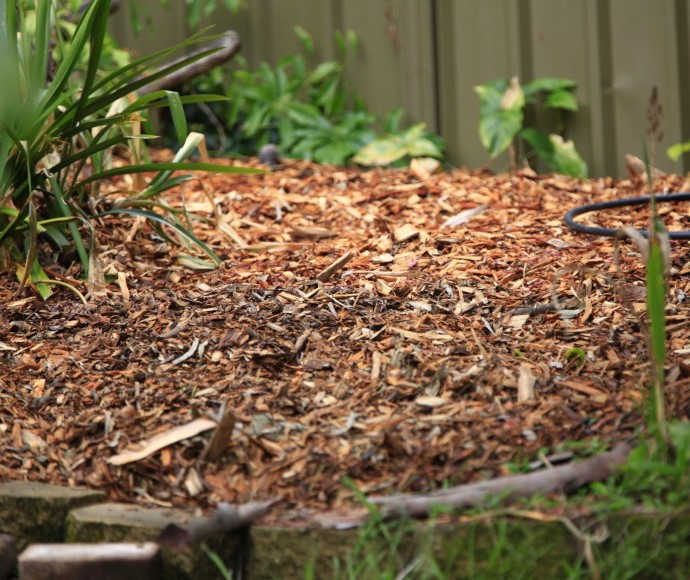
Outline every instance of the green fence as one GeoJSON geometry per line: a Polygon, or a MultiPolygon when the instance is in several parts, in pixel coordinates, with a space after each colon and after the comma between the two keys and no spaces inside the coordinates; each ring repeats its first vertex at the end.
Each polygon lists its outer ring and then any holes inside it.
{"type": "MultiPolygon", "coordinates": [[[[658,86],[664,112],[664,138],[656,163],[662,170],[680,172],[690,170],[690,157],[686,156],[682,164],[669,161],[663,152],[668,145],[690,138],[690,81],[690,0],[248,0],[249,9],[235,16],[219,9],[212,19],[218,31],[230,28],[240,32],[244,55],[253,66],[264,60],[271,62],[301,49],[292,29],[299,24],[314,36],[317,58],[328,59],[338,57],[333,32],[352,28],[360,38],[360,50],[351,67],[351,79],[371,110],[381,115],[398,106],[408,111],[408,121],[424,121],[448,143],[448,158],[453,164],[474,167],[485,165],[488,159],[477,137],[478,100],[472,87],[498,77],[518,76],[524,82],[543,76],[562,76],[578,82],[577,97],[582,109],[571,118],[567,133],[588,162],[591,175],[625,175],[625,154],[640,155],[646,126],[646,105],[653,86],[658,86]]],[[[170,11],[159,8],[154,0],[136,2],[140,10],[152,15],[153,27],[137,38],[129,31],[126,11],[113,17],[113,30],[125,44],[145,53],[181,40],[187,32],[184,1],[172,0],[170,11]]]]}

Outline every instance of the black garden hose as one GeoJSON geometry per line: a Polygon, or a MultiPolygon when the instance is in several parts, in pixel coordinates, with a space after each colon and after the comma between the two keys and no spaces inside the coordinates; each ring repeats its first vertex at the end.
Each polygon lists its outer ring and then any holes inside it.
{"type": "MultiPolygon", "coordinates": [[[[596,203],[589,204],[574,208],[566,213],[564,219],[565,223],[574,231],[581,233],[599,236],[616,237],[618,233],[619,229],[586,226],[575,221],[575,217],[590,212],[628,206],[647,204],[650,202],[652,196],[648,195],[634,198],[626,198],[596,203]]],[[[654,196],[657,202],[661,203],[666,202],[690,201],[690,192],[683,192],[679,193],[660,195],[654,196]]],[[[690,231],[676,231],[667,233],[670,240],[690,240],[690,231]]],[[[645,237],[649,236],[647,230],[639,230],[640,234],[645,237]]]]}

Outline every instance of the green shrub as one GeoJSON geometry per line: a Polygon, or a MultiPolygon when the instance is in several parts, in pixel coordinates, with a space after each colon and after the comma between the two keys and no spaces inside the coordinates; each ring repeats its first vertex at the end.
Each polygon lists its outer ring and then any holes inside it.
{"type": "MultiPolygon", "coordinates": [[[[373,126],[377,118],[364,108],[360,98],[349,89],[345,72],[347,59],[357,50],[357,38],[352,32],[339,36],[343,62],[329,61],[310,67],[302,54],[289,55],[279,60],[275,67],[263,62],[256,71],[250,73],[245,62],[239,59],[243,67],[233,73],[228,90],[230,108],[227,118],[227,124],[233,137],[232,149],[237,152],[253,153],[268,142],[280,145],[283,156],[314,160],[321,163],[343,164],[376,136],[373,126]]],[[[314,50],[311,37],[299,26],[295,31],[308,55],[314,50]]]]}
{"type": "Polygon", "coordinates": [[[195,79],[188,91],[216,92],[223,91],[229,96],[229,103],[218,103],[206,107],[204,111],[188,109],[188,116],[200,127],[208,126],[209,119],[219,136],[219,141],[212,144],[221,152],[228,151],[234,154],[253,155],[264,145],[271,143],[279,145],[283,156],[290,158],[307,159],[322,163],[345,164],[352,161],[364,165],[385,165],[408,162],[410,158],[420,156],[443,157],[443,143],[438,137],[427,132],[423,123],[401,129],[402,109],[393,110],[383,122],[367,110],[360,96],[349,87],[346,73],[349,61],[358,51],[358,38],[353,32],[335,34],[342,60],[309,65],[309,57],[314,53],[311,35],[297,26],[295,31],[306,53],[284,56],[274,67],[264,62],[254,71],[250,71],[245,60],[237,58],[240,68],[231,75],[225,87],[221,72],[214,72],[195,79]]]}

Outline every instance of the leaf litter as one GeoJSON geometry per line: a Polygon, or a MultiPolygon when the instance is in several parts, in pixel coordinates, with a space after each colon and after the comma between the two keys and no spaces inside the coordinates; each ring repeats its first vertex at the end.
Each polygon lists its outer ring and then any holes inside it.
{"type": "MultiPolygon", "coordinates": [[[[2,274],[0,320],[1,480],[32,480],[105,490],[111,500],[151,505],[196,507],[279,499],[271,517],[285,521],[310,519],[315,513],[356,506],[354,493],[342,482],[346,476],[365,494],[430,493],[444,485],[475,482],[507,473],[506,463],[532,460],[543,449],[592,438],[613,443],[629,440],[642,426],[641,407],[648,368],[644,330],[644,266],[636,246],[622,241],[616,260],[614,240],[575,235],[561,221],[567,209],[589,202],[645,194],[640,178],[583,180],[524,172],[498,175],[462,170],[432,174],[380,169],[364,171],[289,161],[267,175],[204,176],[165,198],[169,204],[197,210],[196,234],[224,259],[218,270],[184,268],[192,249],[172,247],[145,223],[129,217],[101,219],[99,261],[111,284],[90,295],[88,308],[63,288],[43,303],[8,274],[2,274]],[[564,354],[575,347],[587,355],[579,364],[564,354]]],[[[668,310],[669,332],[668,390],[671,415],[687,416],[690,409],[689,263],[686,245],[672,244],[668,310]]],[[[645,227],[648,217],[643,207],[582,218],[596,225],[645,227]]],[[[687,208],[679,204],[661,208],[669,229],[687,229],[687,208]]],[[[683,187],[683,177],[665,175],[658,185],[674,191],[683,187]]],[[[45,268],[57,277],[75,274],[48,263],[45,268]]]]}

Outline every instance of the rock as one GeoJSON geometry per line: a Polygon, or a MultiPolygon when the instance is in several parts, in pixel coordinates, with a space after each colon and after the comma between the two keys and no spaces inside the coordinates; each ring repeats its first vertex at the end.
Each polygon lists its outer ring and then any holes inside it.
{"type": "Polygon", "coordinates": [[[279,148],[273,144],[267,144],[260,148],[258,155],[259,161],[263,164],[268,166],[273,167],[277,166],[281,161],[279,148]]]}

